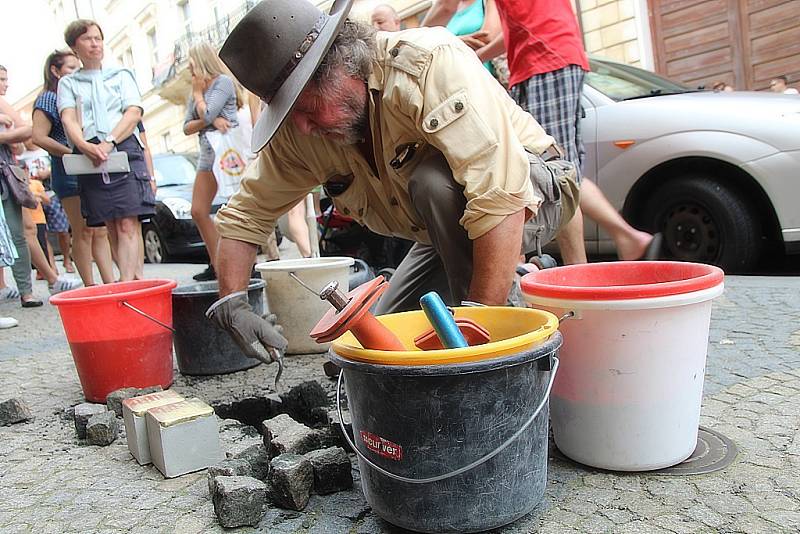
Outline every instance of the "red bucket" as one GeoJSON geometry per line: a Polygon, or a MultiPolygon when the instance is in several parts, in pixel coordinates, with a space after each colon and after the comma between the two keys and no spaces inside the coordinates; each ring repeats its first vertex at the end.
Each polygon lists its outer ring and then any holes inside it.
{"type": "Polygon", "coordinates": [[[64,292],[50,298],[50,302],[58,308],[85,397],[89,401],[103,403],[110,392],[125,387],[141,388],[157,385],[168,388],[173,380],[172,339],[172,290],[177,284],[174,280],[152,279],[93,286],[64,292]]]}

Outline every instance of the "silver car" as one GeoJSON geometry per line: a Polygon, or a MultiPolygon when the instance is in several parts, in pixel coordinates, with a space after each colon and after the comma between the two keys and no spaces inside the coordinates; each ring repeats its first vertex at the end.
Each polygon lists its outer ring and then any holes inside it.
{"type": "MultiPolygon", "coordinates": [[[[750,272],[767,252],[800,253],[800,96],[747,92],[712,92],[689,89],[642,69],[608,61],[592,59],[592,72],[587,74],[583,98],[584,116],[581,125],[586,151],[584,174],[593,178],[629,222],[642,229],[664,232],[666,253],[673,259],[717,264],[729,272],[750,272]]],[[[588,253],[606,254],[614,252],[612,239],[588,219],[585,228],[588,253]]]]}

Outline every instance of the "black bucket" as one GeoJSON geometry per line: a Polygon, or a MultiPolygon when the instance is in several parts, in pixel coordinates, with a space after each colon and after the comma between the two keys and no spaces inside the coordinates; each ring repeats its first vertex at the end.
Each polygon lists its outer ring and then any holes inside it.
{"type": "Polygon", "coordinates": [[[477,362],[424,366],[400,366],[367,364],[343,358],[330,349],[328,358],[341,368],[339,391],[344,377],[363,489],[366,500],[380,517],[398,526],[420,532],[475,532],[501,527],[532,511],[542,499],[546,485],[548,449],[548,398],[557,366],[557,353],[562,343],[562,336],[557,331],[543,343],[517,354],[477,362]]]}
{"type": "MultiPolygon", "coordinates": [[[[174,289],[172,294],[175,352],[179,370],[184,375],[208,375],[223,374],[247,369],[260,365],[260,361],[244,355],[227,332],[219,328],[204,316],[206,311],[219,297],[217,281],[209,281],[180,286],[174,289]]],[[[251,278],[247,289],[249,303],[256,314],[263,315],[265,308],[263,293],[265,281],[251,278]]]]}

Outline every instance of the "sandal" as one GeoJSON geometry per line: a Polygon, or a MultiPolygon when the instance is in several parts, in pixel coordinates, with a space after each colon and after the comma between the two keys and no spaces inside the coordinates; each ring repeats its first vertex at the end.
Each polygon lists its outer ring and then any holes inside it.
{"type": "Polygon", "coordinates": [[[27,296],[29,298],[21,297],[21,307],[26,308],[30,308],[39,307],[43,305],[42,301],[34,298],[31,296],[27,296]]]}
{"type": "Polygon", "coordinates": [[[639,260],[650,261],[658,260],[663,258],[663,234],[659,232],[654,234],[643,255],[639,260]]]}

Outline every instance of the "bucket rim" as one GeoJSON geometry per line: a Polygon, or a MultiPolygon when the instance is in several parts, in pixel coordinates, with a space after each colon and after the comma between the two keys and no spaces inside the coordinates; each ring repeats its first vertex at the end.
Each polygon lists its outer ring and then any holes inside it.
{"type": "Polygon", "coordinates": [[[570,301],[611,301],[636,300],[686,294],[712,288],[724,282],[724,272],[717,266],[689,262],[667,261],[617,261],[572,265],[553,268],[527,274],[521,279],[521,289],[526,298],[530,297],[529,302],[539,302],[531,299],[552,299],[570,301]],[[671,271],[685,274],[675,275],[675,279],[645,283],[621,285],[572,285],[557,281],[557,277],[568,277],[575,273],[613,271],[624,274],[638,270],[649,270],[668,278],[671,271]]]}
{"type": "MultiPolygon", "coordinates": [[[[447,365],[492,359],[501,356],[509,355],[541,343],[559,328],[559,319],[549,311],[530,308],[499,306],[481,306],[479,307],[451,307],[455,317],[464,317],[494,311],[505,314],[516,314],[541,317],[545,320],[536,328],[515,336],[479,345],[453,349],[392,351],[368,349],[343,342],[343,339],[350,339],[354,337],[351,332],[347,332],[332,342],[331,348],[340,356],[357,362],[395,366],[405,366],[447,365]]],[[[375,317],[383,323],[383,318],[391,318],[395,320],[425,313],[421,309],[375,317]]]]}
{"type": "Polygon", "coordinates": [[[618,300],[598,300],[594,301],[584,300],[548,298],[524,294],[523,297],[530,306],[542,306],[550,308],[558,308],[563,310],[582,311],[622,311],[662,309],[704,303],[720,296],[724,290],[724,282],[710,288],[688,293],[649,298],[618,300]]]}
{"type": "Polygon", "coordinates": [[[343,369],[362,373],[389,376],[406,376],[410,377],[429,376],[449,376],[463,374],[476,374],[521,365],[532,362],[557,354],[563,343],[563,337],[560,331],[555,330],[551,335],[539,343],[522,349],[518,352],[510,354],[499,354],[493,357],[481,360],[452,363],[445,363],[426,365],[399,365],[379,364],[348,359],[336,353],[334,345],[329,349],[326,356],[329,360],[343,369]]]}
{"type": "Polygon", "coordinates": [[[63,292],[50,297],[49,302],[56,306],[68,306],[92,304],[103,302],[116,302],[126,299],[135,299],[169,292],[177,286],[176,280],[166,279],[147,279],[113,283],[80,288],[63,292]],[[124,288],[133,287],[139,287],[144,283],[151,283],[151,285],[128,291],[124,288]],[[112,291],[101,294],[93,294],[103,289],[112,291]]]}
{"type": "MultiPolygon", "coordinates": [[[[210,289],[199,291],[185,291],[185,289],[194,286],[204,284],[214,284],[219,282],[213,281],[206,282],[192,282],[194,283],[180,285],[171,290],[173,297],[184,298],[203,296],[218,295],[218,287],[216,290],[210,289]]],[[[251,278],[248,283],[247,291],[263,289],[266,285],[266,281],[260,278],[251,278]]]]}
{"type": "Polygon", "coordinates": [[[354,264],[354,258],[342,256],[325,256],[314,258],[303,258],[272,261],[259,263],[255,265],[255,269],[262,273],[277,273],[295,271],[304,271],[320,269],[325,269],[341,267],[349,267],[354,264]]]}

